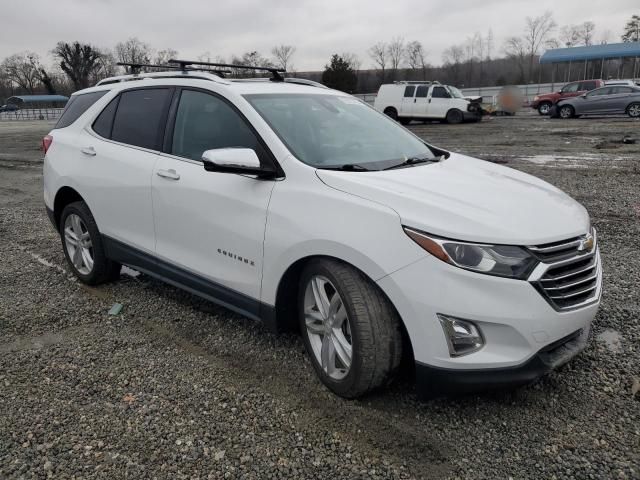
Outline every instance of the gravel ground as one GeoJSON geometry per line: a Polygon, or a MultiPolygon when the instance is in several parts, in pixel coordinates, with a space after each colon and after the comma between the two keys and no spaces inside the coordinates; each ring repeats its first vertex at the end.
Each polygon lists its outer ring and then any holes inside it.
{"type": "Polygon", "coordinates": [[[568,365],[531,386],[508,392],[418,402],[409,375],[385,391],[356,402],[338,399],[320,385],[296,335],[268,335],[260,325],[135,272],[123,275],[119,282],[93,289],[73,280],[65,264],[59,240],[43,212],[41,197],[41,165],[36,145],[51,126],[44,123],[0,123],[0,345],[0,478],[398,478],[501,479],[640,479],[640,393],[634,394],[634,381],[640,382],[640,255],[640,145],[621,144],[624,133],[640,138],[640,123],[623,118],[553,122],[530,114],[511,118],[496,118],[478,125],[414,125],[412,130],[437,144],[533,173],[565,190],[588,207],[599,235],[605,271],[605,294],[588,349],[568,365]],[[107,312],[115,301],[125,305],[121,314],[111,317],[107,312]]]}

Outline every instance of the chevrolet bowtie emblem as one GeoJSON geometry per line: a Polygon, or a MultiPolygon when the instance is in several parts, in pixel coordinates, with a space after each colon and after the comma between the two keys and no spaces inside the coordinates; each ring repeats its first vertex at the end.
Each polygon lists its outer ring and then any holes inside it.
{"type": "Polygon", "coordinates": [[[580,240],[577,250],[580,252],[587,251],[591,251],[593,247],[594,243],[594,239],[592,234],[587,234],[584,238],[580,240]]]}

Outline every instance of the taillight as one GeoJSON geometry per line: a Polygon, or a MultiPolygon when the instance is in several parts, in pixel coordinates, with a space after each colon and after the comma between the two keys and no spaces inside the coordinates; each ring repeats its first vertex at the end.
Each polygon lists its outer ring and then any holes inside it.
{"type": "Polygon", "coordinates": [[[53,141],[53,137],[50,135],[46,135],[42,140],[41,148],[44,153],[45,154],[46,154],[53,141]]]}

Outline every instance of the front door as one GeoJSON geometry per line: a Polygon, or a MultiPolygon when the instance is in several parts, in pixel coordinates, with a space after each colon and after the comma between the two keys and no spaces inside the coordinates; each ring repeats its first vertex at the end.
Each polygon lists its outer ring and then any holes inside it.
{"type": "Polygon", "coordinates": [[[203,151],[220,148],[238,147],[254,149],[263,163],[271,161],[268,152],[241,114],[226,100],[209,92],[184,88],[167,129],[169,140],[155,167],[152,177],[152,193],[156,235],[156,254],[161,262],[175,266],[178,277],[177,282],[189,286],[191,281],[195,290],[207,292],[229,306],[244,305],[243,312],[258,315],[253,309],[260,296],[263,256],[263,243],[267,209],[275,181],[258,179],[253,176],[205,171],[201,160],[203,151]]]}
{"type": "Polygon", "coordinates": [[[445,118],[451,104],[451,96],[448,90],[443,86],[433,86],[431,93],[428,113],[431,118],[445,118]]]}

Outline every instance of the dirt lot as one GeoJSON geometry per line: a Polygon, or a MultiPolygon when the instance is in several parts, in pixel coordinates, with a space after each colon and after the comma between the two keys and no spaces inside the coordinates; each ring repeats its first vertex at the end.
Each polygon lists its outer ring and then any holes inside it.
{"type": "Polygon", "coordinates": [[[387,390],[361,401],[342,401],[320,385],[297,337],[267,335],[259,325],[142,275],[126,274],[116,283],[98,288],[83,287],[69,275],[58,238],[48,222],[42,204],[39,141],[51,126],[44,123],[0,123],[0,412],[0,478],[311,478],[640,479],[640,393],[634,393],[640,380],[640,122],[625,118],[555,121],[525,114],[512,118],[495,118],[477,125],[415,125],[410,128],[437,145],[498,162],[539,176],[570,193],[587,207],[598,230],[605,271],[605,293],[588,349],[571,363],[531,386],[516,391],[419,402],[409,377],[387,390]],[[118,317],[106,314],[115,301],[125,305],[118,317]],[[637,144],[622,144],[624,134],[638,139],[637,144]]]}

